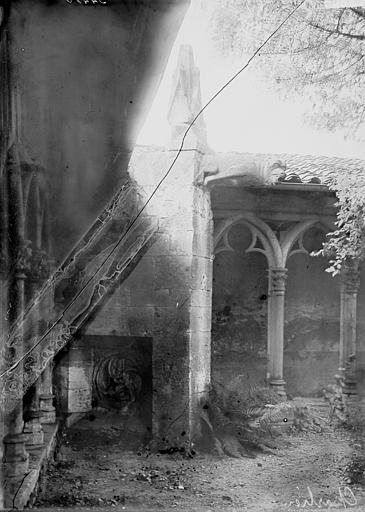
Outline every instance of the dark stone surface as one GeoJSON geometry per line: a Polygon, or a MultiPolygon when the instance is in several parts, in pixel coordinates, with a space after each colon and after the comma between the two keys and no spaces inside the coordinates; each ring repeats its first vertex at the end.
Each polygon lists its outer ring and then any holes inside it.
{"type": "Polygon", "coordinates": [[[14,82],[18,86],[22,115],[21,138],[31,158],[45,167],[51,192],[52,235],[57,257],[62,258],[99,213],[126,175],[126,170],[135,139],[150,106],[179,27],[189,3],[189,0],[180,0],[168,4],[156,0],[149,2],[114,1],[108,6],[82,6],[58,0],[53,3],[28,0],[11,1],[9,29],[11,39],[10,56],[14,82]]]}

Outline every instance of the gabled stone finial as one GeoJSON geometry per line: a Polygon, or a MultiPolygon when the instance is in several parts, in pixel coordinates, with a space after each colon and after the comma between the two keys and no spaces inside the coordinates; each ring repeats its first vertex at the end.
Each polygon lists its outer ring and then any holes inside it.
{"type": "MultiPolygon", "coordinates": [[[[202,105],[200,83],[200,71],[195,65],[194,61],[193,50],[190,45],[182,45],[180,48],[177,67],[173,76],[173,82],[172,93],[168,113],[168,120],[172,129],[171,140],[172,145],[179,145],[187,129],[196,116],[202,110],[202,105]]],[[[206,129],[203,115],[201,115],[195,120],[188,138],[190,147],[192,143],[197,146],[202,147],[206,146],[206,129]],[[190,137],[194,135],[195,140],[190,137]]]]}

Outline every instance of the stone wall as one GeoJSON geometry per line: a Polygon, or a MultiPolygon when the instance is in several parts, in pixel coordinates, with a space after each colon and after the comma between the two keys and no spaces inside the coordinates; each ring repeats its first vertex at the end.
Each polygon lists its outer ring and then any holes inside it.
{"type": "Polygon", "coordinates": [[[267,316],[267,264],[264,255],[256,254],[239,255],[231,252],[224,252],[217,255],[214,260],[213,281],[212,361],[212,377],[213,381],[224,385],[237,376],[241,374],[241,381],[248,386],[253,386],[264,381],[266,373],[267,347],[267,336],[266,332],[267,316]]]}
{"type": "Polygon", "coordinates": [[[288,275],[286,301],[284,360],[284,373],[289,393],[296,396],[306,396],[321,393],[322,387],[333,382],[333,377],[339,366],[340,308],[340,279],[325,272],[328,262],[323,258],[297,254],[288,260],[288,275]]]}
{"type": "MultiPolygon", "coordinates": [[[[87,324],[81,342],[96,336],[101,340],[106,336],[147,338],[152,339],[152,386],[153,430],[157,440],[165,439],[168,444],[181,444],[192,438],[195,428],[196,411],[208,390],[210,379],[210,340],[211,318],[212,262],[212,219],[208,192],[194,182],[202,155],[197,151],[181,155],[174,173],[164,184],[149,204],[145,214],[159,217],[159,236],[154,244],[143,257],[131,275],[119,286],[87,324]]],[[[167,169],[174,155],[166,151],[143,150],[133,159],[131,167],[135,178],[148,167],[150,180],[144,179],[144,189],[148,198],[160,174],[167,169]]],[[[85,381],[88,362],[80,352],[77,361],[72,361],[72,348],[64,361],[69,370],[69,383],[74,379],[78,380],[79,365],[83,366],[80,389],[85,381]]],[[[67,409],[69,413],[83,412],[90,407],[88,399],[81,403],[68,397],[69,404],[76,403],[67,409]]]]}
{"type": "Polygon", "coordinates": [[[69,424],[96,407],[100,407],[106,410],[142,415],[146,428],[151,429],[152,357],[152,339],[147,337],[104,335],[83,335],[74,340],[71,346],[60,356],[55,372],[55,387],[58,412],[65,414],[69,424]],[[137,385],[123,390],[122,372],[126,372],[131,377],[136,377],[137,385]],[[117,392],[125,391],[123,395],[117,392]]]}

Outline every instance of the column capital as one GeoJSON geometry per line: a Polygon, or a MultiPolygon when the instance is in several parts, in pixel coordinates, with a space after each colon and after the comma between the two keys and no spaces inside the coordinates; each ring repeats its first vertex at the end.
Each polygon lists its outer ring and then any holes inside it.
{"type": "Polygon", "coordinates": [[[287,269],[283,267],[270,267],[269,270],[270,288],[270,292],[276,295],[284,295],[286,289],[287,269]]]}
{"type": "Polygon", "coordinates": [[[45,251],[41,250],[34,250],[31,256],[30,267],[28,272],[29,278],[35,281],[43,281],[49,276],[50,270],[50,263],[48,259],[45,251]]]}
{"type": "Polygon", "coordinates": [[[26,278],[26,273],[30,270],[31,266],[32,249],[31,248],[31,241],[27,240],[23,240],[17,248],[13,265],[14,271],[17,278],[26,278]]]}
{"type": "Polygon", "coordinates": [[[345,265],[341,272],[341,292],[350,295],[356,295],[358,291],[360,283],[360,271],[357,265],[351,265],[345,264],[345,265]]]}

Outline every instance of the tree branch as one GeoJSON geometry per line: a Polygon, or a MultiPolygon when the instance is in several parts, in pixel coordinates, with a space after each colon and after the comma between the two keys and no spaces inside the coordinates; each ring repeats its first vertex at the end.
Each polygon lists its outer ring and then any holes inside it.
{"type": "Polygon", "coordinates": [[[351,11],[358,16],[365,19],[365,10],[364,10],[360,8],[356,8],[352,7],[354,8],[350,8],[351,11]]]}
{"type": "Polygon", "coordinates": [[[337,24],[336,31],[338,31],[340,27],[341,20],[345,11],[344,7],[341,11],[341,12],[338,18],[337,24]]]}
{"type": "Polygon", "coordinates": [[[336,30],[326,28],[315,23],[308,21],[309,25],[314,28],[321,30],[333,35],[338,35],[344,37],[350,38],[363,41],[364,39],[365,41],[365,35],[359,34],[354,34],[340,31],[336,29],[336,30]]]}

